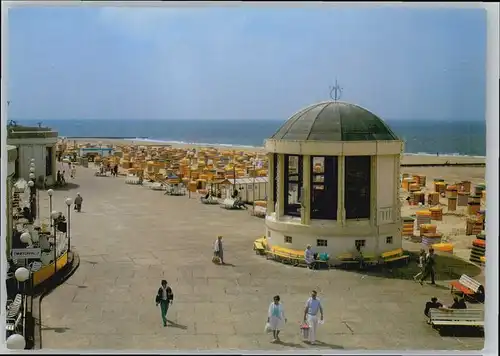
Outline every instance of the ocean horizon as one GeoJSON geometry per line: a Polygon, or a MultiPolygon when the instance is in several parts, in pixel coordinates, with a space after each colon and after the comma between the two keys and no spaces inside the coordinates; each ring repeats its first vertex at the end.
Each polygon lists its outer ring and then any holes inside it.
{"type": "MultiPolygon", "coordinates": [[[[99,119],[74,120],[52,119],[54,120],[16,120],[17,124],[35,126],[39,123],[58,131],[59,136],[68,137],[114,137],[118,138],[122,137],[146,139],[153,141],[213,145],[255,147],[263,146],[264,140],[273,135],[285,121],[276,119],[260,120],[150,120],[132,119],[121,120],[99,119]]],[[[486,157],[486,121],[385,120],[390,127],[405,143],[405,154],[415,154],[471,156],[486,157]]]]}

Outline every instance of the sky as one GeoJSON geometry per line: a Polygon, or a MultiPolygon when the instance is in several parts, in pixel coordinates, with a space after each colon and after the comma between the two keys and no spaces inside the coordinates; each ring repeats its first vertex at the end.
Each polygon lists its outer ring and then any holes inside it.
{"type": "Polygon", "coordinates": [[[9,118],[14,120],[35,119],[225,119],[236,120],[285,119],[308,104],[330,99],[330,89],[336,78],[343,89],[341,100],[361,105],[385,119],[416,120],[485,120],[486,12],[481,9],[349,8],[262,8],[252,7],[155,8],[81,7],[33,7],[8,9],[8,76],[9,118]]]}

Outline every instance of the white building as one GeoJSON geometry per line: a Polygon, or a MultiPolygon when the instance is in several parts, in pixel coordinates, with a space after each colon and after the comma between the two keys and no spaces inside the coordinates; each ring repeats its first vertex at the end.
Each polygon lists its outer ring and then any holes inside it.
{"type": "Polygon", "coordinates": [[[303,251],[308,243],[317,252],[327,252],[333,260],[339,255],[356,252],[356,244],[361,244],[363,254],[376,255],[402,247],[399,193],[400,156],[403,149],[403,143],[380,118],[365,109],[355,105],[342,102],[328,101],[309,106],[292,116],[265,144],[269,157],[269,181],[266,223],[266,234],[269,244],[303,251]]]}
{"type": "Polygon", "coordinates": [[[13,193],[13,177],[15,173],[15,163],[17,159],[17,150],[15,146],[7,145],[6,149],[7,151],[7,174],[5,178],[6,180],[6,196],[7,200],[6,213],[6,219],[7,223],[6,232],[6,245],[7,247],[6,252],[6,257],[9,258],[10,256],[10,251],[12,243],[13,217],[12,197],[13,193]]]}
{"type": "Polygon", "coordinates": [[[225,197],[230,197],[236,188],[238,191],[240,196],[243,202],[248,203],[252,203],[255,201],[261,201],[267,199],[268,185],[269,180],[268,177],[245,177],[247,178],[228,179],[227,182],[231,184],[226,186],[225,197]]]}
{"type": "Polygon", "coordinates": [[[31,159],[35,159],[35,174],[37,183],[46,178],[48,186],[54,184],[57,170],[56,159],[56,147],[58,136],[57,132],[45,127],[29,127],[17,126],[8,126],[7,131],[7,144],[17,147],[17,158],[15,167],[17,178],[24,178],[27,182],[29,179],[31,159]]]}

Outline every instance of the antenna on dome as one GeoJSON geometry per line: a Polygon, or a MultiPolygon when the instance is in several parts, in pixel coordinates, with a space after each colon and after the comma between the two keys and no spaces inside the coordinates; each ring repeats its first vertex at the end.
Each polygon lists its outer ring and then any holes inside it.
{"type": "Polygon", "coordinates": [[[337,79],[335,79],[335,86],[331,87],[330,88],[330,96],[333,101],[337,101],[340,100],[342,94],[343,88],[340,87],[337,81],[337,79]]]}

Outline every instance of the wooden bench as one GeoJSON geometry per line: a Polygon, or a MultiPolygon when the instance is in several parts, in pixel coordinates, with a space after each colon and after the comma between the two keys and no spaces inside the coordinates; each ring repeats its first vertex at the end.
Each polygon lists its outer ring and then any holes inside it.
{"type": "Polygon", "coordinates": [[[463,274],[458,281],[454,281],[450,282],[450,292],[452,293],[456,290],[462,293],[467,296],[473,298],[477,300],[478,294],[484,294],[484,287],[482,287],[481,283],[468,276],[463,274]]]}
{"type": "Polygon", "coordinates": [[[405,260],[407,264],[409,260],[409,255],[405,255],[403,249],[399,248],[397,249],[382,253],[380,257],[383,263],[388,263],[400,260],[405,260]]]}
{"type": "MultiPolygon", "coordinates": [[[[266,255],[268,259],[272,258],[276,261],[303,267],[307,266],[305,259],[305,251],[289,249],[281,247],[273,247],[270,249],[266,249],[266,255]]],[[[318,266],[323,266],[329,268],[329,262],[318,259],[314,261],[318,266]]]]}
{"type": "Polygon", "coordinates": [[[21,308],[23,299],[21,294],[17,294],[12,302],[7,306],[6,317],[6,331],[14,331],[17,327],[22,318],[21,308]]]}
{"type": "MultiPolygon", "coordinates": [[[[337,256],[337,260],[338,260],[343,264],[359,264],[360,262],[360,256],[350,253],[346,253],[341,255],[337,256]]],[[[376,261],[373,255],[363,255],[363,262],[366,264],[374,264],[377,262],[376,261]]]]}
{"type": "Polygon", "coordinates": [[[430,319],[429,323],[434,327],[438,327],[449,326],[447,327],[460,326],[484,327],[484,310],[478,309],[453,309],[441,308],[439,309],[430,309],[430,319]]]}

